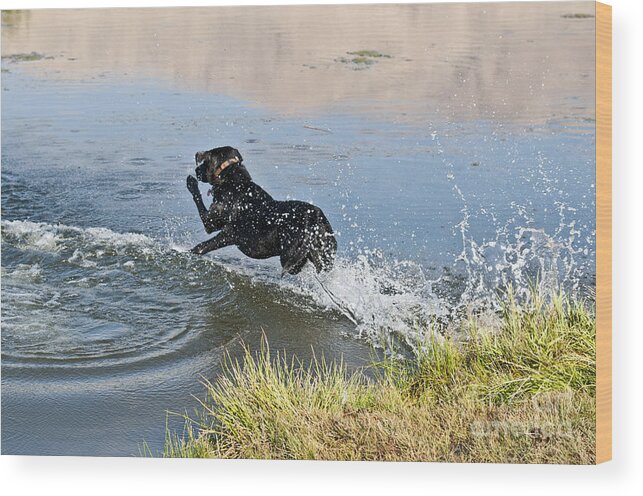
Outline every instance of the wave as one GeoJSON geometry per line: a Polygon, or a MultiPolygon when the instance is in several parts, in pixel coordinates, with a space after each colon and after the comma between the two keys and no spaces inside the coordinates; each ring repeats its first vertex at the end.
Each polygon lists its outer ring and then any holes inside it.
{"type": "MultiPolygon", "coordinates": [[[[295,304],[306,306],[313,312],[328,312],[352,321],[350,335],[387,347],[392,340],[401,340],[411,345],[436,330],[443,332],[463,314],[496,309],[497,292],[511,284],[526,296],[529,284],[540,274],[541,290],[559,291],[561,278],[572,288],[578,288],[580,271],[573,257],[579,253],[573,244],[573,235],[566,244],[536,228],[503,226],[492,241],[477,243],[468,236],[466,211],[463,222],[458,226],[463,242],[463,250],[451,266],[435,272],[413,261],[387,258],[378,250],[371,250],[351,259],[339,256],[332,271],[318,275],[309,267],[297,276],[281,277],[277,260],[257,261],[233,254],[217,252],[204,257],[197,257],[189,253],[188,246],[170,239],[160,240],[138,233],[119,233],[103,227],[81,227],[19,220],[1,222],[3,242],[19,250],[51,254],[61,263],[91,271],[73,281],[75,285],[87,287],[114,276],[110,272],[136,274],[152,284],[156,278],[161,288],[170,279],[206,291],[216,280],[234,291],[237,284],[249,284],[254,292],[271,291],[291,302],[291,295],[299,296],[295,304]]],[[[30,264],[18,264],[10,270],[3,268],[3,277],[27,280],[43,279],[42,261],[30,264]]]]}
{"type": "Polygon", "coordinates": [[[144,251],[150,249],[157,244],[154,240],[142,234],[132,233],[117,233],[107,228],[99,227],[82,228],[61,224],[51,224],[21,220],[7,221],[3,219],[1,223],[2,231],[2,238],[7,241],[20,247],[37,249],[42,251],[57,252],[71,245],[76,246],[81,245],[85,247],[96,248],[102,246],[117,252],[124,249],[134,247],[144,251]]]}

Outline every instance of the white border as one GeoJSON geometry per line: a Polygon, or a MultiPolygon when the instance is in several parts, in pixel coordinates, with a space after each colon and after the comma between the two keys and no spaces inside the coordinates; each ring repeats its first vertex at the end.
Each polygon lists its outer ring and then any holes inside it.
{"type": "MultiPolygon", "coordinates": [[[[641,154],[643,109],[641,104],[643,83],[640,50],[643,45],[643,3],[639,0],[612,0],[614,44],[614,160],[613,205],[614,311],[613,342],[614,372],[614,461],[597,467],[428,464],[346,462],[342,463],[184,460],[3,456],[0,460],[0,488],[6,494],[86,495],[163,494],[198,496],[202,494],[280,494],[368,495],[465,494],[473,496],[492,495],[610,494],[639,492],[643,487],[643,447],[641,370],[643,347],[643,328],[641,316],[637,311],[641,306],[642,254],[643,241],[641,217],[643,207],[641,154]]],[[[58,7],[242,5],[347,3],[334,1],[303,1],[139,0],[67,1],[0,0],[2,9],[58,7]]],[[[351,3],[392,3],[356,0],[351,3]]]]}

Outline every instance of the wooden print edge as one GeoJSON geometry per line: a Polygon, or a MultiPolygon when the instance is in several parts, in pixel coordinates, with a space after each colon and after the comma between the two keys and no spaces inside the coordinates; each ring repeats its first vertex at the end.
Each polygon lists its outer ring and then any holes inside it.
{"type": "Polygon", "coordinates": [[[612,326],[612,146],[612,6],[596,2],[596,151],[596,463],[601,463],[612,459],[612,344],[611,340],[612,326]]]}

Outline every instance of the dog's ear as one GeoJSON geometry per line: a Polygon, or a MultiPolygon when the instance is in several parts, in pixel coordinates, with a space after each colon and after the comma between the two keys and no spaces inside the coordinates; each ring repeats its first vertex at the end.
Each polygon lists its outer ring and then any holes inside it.
{"type": "Polygon", "coordinates": [[[242,164],[243,159],[239,151],[233,148],[234,158],[236,165],[235,169],[240,176],[244,177],[247,181],[253,181],[248,171],[243,163],[242,164]]]}
{"type": "Polygon", "coordinates": [[[215,166],[218,168],[224,169],[231,165],[237,164],[241,164],[243,159],[239,151],[235,148],[228,146],[217,150],[219,152],[217,155],[217,162],[215,166]]]}
{"type": "Polygon", "coordinates": [[[223,161],[216,163],[213,173],[215,177],[219,176],[227,169],[231,166],[240,166],[245,169],[241,164],[243,159],[239,151],[234,148],[230,147],[225,147],[220,155],[219,155],[218,159],[223,161]]]}
{"type": "Polygon", "coordinates": [[[237,159],[239,164],[242,163],[243,159],[240,153],[237,149],[233,148],[234,159],[235,158],[237,159]]]}

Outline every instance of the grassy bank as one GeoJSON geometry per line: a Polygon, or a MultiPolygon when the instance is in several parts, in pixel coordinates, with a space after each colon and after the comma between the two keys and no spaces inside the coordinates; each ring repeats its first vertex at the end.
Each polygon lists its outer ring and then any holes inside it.
{"type": "Polygon", "coordinates": [[[585,463],[594,462],[595,432],[595,317],[589,306],[561,297],[547,303],[536,295],[528,305],[519,306],[508,295],[498,326],[485,325],[473,317],[462,324],[464,339],[431,338],[413,358],[375,362],[369,372],[347,372],[343,365],[320,360],[304,368],[295,359],[264,349],[256,353],[247,352],[243,362],[230,362],[224,374],[209,386],[203,414],[195,423],[197,434],[167,435],[165,457],[201,457],[291,459],[445,461],[456,462],[585,463]]]}

